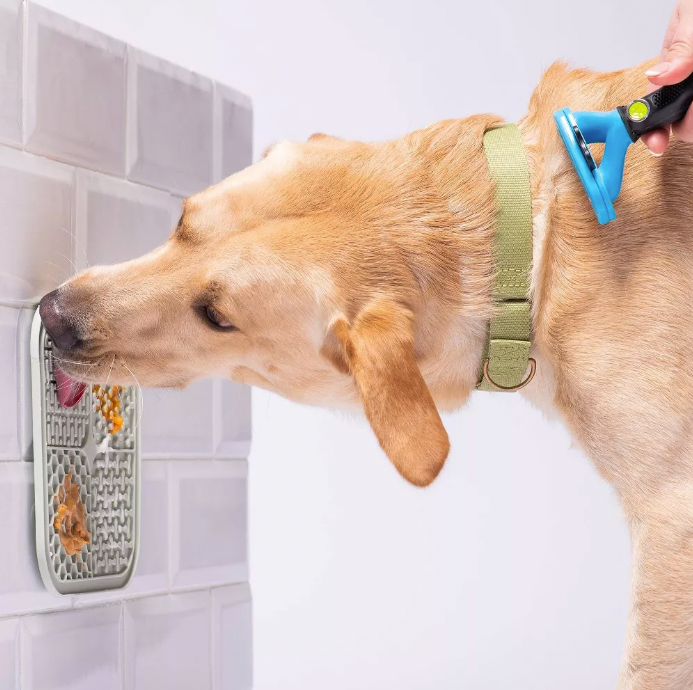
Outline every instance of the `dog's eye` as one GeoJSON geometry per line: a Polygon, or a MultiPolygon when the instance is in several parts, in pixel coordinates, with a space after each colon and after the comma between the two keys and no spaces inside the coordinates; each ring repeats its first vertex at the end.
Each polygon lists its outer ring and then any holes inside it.
{"type": "Polygon", "coordinates": [[[218,326],[223,326],[222,318],[214,307],[208,306],[206,308],[206,315],[209,320],[214,324],[218,326]]]}
{"type": "Polygon", "coordinates": [[[217,329],[228,331],[234,331],[238,329],[222,316],[217,309],[210,305],[207,305],[200,310],[208,322],[217,329]]]}

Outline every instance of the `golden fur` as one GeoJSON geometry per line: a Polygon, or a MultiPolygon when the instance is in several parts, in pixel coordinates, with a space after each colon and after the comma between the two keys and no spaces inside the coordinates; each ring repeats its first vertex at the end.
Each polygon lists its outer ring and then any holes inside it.
{"type": "MultiPolygon", "coordinates": [[[[448,440],[437,411],[462,405],[476,384],[487,321],[492,312],[494,193],[482,147],[483,132],[499,121],[492,115],[441,122],[395,141],[372,144],[348,142],[320,135],[303,144],[280,143],[254,166],[187,200],[179,228],[164,247],[128,265],[90,269],[60,288],[61,305],[83,338],[79,348],[63,353],[72,374],[94,382],[106,378],[127,385],[135,374],[141,385],[184,385],[200,376],[225,375],[307,403],[334,406],[362,406],[381,444],[401,474],[416,485],[428,485],[440,471],[448,452],[448,440]],[[216,331],[204,320],[204,307],[210,305],[238,331],[216,331]]],[[[530,166],[534,216],[533,349],[539,373],[525,393],[545,410],[556,409],[603,476],[617,490],[633,534],[633,600],[625,658],[619,685],[620,690],[680,689],[693,687],[693,373],[693,147],[675,142],[663,158],[652,157],[640,143],[630,148],[616,222],[599,226],[560,141],[551,114],[565,104],[576,110],[609,110],[646,92],[645,65],[605,75],[555,64],[545,73],[520,124],[530,166]]]]}

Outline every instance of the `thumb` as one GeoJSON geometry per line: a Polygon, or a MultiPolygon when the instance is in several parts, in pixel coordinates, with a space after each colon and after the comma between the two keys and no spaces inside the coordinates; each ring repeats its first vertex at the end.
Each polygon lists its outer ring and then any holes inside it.
{"type": "Polygon", "coordinates": [[[678,83],[688,77],[693,71],[693,4],[688,2],[681,2],[677,8],[675,16],[665,39],[660,61],[657,65],[646,73],[651,82],[656,85],[660,86],[678,83]]]}

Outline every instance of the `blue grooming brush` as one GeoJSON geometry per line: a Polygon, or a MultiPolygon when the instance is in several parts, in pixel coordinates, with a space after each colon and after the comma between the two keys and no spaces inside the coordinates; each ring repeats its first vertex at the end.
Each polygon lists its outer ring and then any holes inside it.
{"type": "Polygon", "coordinates": [[[575,169],[601,225],[616,219],[613,203],[620,193],[627,150],[631,143],[636,142],[643,134],[682,120],[693,100],[693,74],[685,80],[677,84],[664,87],[640,99],[634,100],[627,106],[621,106],[610,112],[573,112],[567,107],[554,112],[554,117],[560,134],[575,169]],[[591,143],[606,143],[601,164],[597,165],[589,148],[591,143]]]}

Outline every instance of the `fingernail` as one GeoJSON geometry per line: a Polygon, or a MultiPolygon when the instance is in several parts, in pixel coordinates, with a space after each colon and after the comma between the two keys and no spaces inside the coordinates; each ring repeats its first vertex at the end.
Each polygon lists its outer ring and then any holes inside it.
{"type": "Polygon", "coordinates": [[[662,153],[657,153],[649,149],[648,150],[652,156],[656,157],[660,157],[664,154],[662,153]]]}
{"type": "Polygon", "coordinates": [[[671,64],[667,62],[663,62],[650,69],[645,72],[646,77],[656,77],[661,76],[670,70],[671,64]]]}

